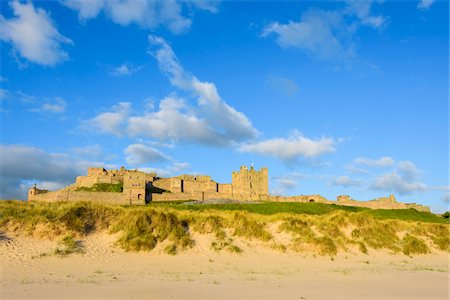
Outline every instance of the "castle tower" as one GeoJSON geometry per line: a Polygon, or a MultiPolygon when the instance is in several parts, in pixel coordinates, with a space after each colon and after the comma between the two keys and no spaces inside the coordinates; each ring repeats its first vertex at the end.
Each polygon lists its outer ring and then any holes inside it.
{"type": "Polygon", "coordinates": [[[249,169],[245,166],[241,166],[240,171],[232,173],[232,186],[233,194],[237,194],[246,195],[250,197],[250,199],[268,195],[268,168],[264,167],[258,171],[253,168],[253,166],[249,169]]]}
{"type": "Polygon", "coordinates": [[[131,205],[142,204],[142,205],[146,203],[146,186],[147,178],[146,173],[138,171],[126,171],[124,176],[123,187],[123,193],[125,198],[131,205]]]}

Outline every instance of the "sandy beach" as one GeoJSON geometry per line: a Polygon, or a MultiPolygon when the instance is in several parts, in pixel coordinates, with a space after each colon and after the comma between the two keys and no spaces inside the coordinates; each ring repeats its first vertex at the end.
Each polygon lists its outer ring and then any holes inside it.
{"type": "Polygon", "coordinates": [[[162,244],[150,252],[127,252],[114,246],[115,236],[104,233],[98,233],[87,236],[83,241],[85,252],[81,254],[71,254],[63,257],[53,254],[58,242],[4,233],[0,244],[1,278],[1,299],[309,299],[448,299],[448,253],[442,252],[412,257],[400,254],[391,254],[386,251],[370,251],[369,256],[355,252],[339,254],[335,257],[306,255],[288,251],[284,253],[244,240],[236,241],[245,252],[239,254],[212,251],[209,246],[210,242],[207,236],[195,236],[196,247],[172,256],[164,253],[162,244]]]}

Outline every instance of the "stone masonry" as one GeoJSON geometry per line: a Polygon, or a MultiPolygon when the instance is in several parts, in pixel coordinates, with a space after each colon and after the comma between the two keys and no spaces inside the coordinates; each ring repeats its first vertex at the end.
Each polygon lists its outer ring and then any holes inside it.
{"type": "Polygon", "coordinates": [[[429,211],[428,207],[420,205],[414,203],[410,204],[397,202],[393,195],[368,201],[357,201],[346,195],[339,195],[336,201],[331,201],[319,195],[281,196],[270,195],[268,189],[268,169],[264,167],[257,171],[252,167],[241,166],[239,171],[232,172],[232,182],[223,184],[212,180],[210,176],[202,175],[191,175],[185,174],[174,177],[166,178],[158,177],[156,173],[146,173],[141,171],[122,168],[118,170],[106,170],[102,168],[88,168],[87,176],[78,176],[75,183],[62,189],[55,191],[41,190],[35,186],[28,191],[28,201],[56,202],[61,201],[92,201],[112,204],[131,205],[144,205],[153,201],[202,200],[224,199],[246,201],[300,202],[312,202],[350,206],[366,207],[376,209],[406,209],[413,208],[420,211],[429,211]],[[81,186],[89,188],[99,183],[108,184],[123,184],[123,192],[93,192],[80,190],[81,186]]]}

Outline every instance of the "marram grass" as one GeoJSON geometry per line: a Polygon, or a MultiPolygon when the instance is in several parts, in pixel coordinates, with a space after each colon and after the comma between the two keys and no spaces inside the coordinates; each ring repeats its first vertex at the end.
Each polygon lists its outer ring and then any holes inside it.
{"type": "Polygon", "coordinates": [[[113,206],[86,202],[68,203],[29,203],[17,201],[0,201],[0,230],[8,232],[17,232],[42,238],[56,239],[60,241],[59,254],[82,253],[81,241],[86,235],[105,230],[119,235],[115,245],[129,251],[151,251],[160,244],[164,245],[163,250],[166,254],[174,255],[195,246],[195,235],[206,235],[211,237],[211,250],[238,253],[243,252],[242,241],[249,240],[243,244],[258,243],[281,252],[289,251],[334,256],[341,252],[348,252],[369,254],[373,249],[383,249],[406,255],[418,255],[438,251],[449,251],[450,235],[448,220],[433,214],[418,214],[409,210],[382,212],[356,208],[338,209],[330,205],[331,209],[313,205],[306,209],[304,204],[297,206],[285,203],[255,204],[246,204],[244,206],[214,205],[205,206],[199,205],[163,204],[143,206],[113,206]],[[288,236],[287,240],[279,240],[278,235],[288,236]],[[290,212],[287,208],[294,208],[290,212]]]}

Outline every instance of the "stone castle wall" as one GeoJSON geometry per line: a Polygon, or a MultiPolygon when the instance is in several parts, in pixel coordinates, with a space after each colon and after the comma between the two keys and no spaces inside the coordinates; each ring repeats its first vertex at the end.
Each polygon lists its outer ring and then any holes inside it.
{"type": "Polygon", "coordinates": [[[181,184],[182,180],[178,178],[161,178],[163,179],[158,179],[152,182],[153,186],[162,190],[167,191],[173,193],[181,193],[181,184]]]}
{"type": "Polygon", "coordinates": [[[28,201],[51,202],[68,202],[85,201],[102,203],[109,204],[118,204],[122,205],[131,204],[129,200],[125,198],[122,193],[104,192],[96,192],[78,191],[67,189],[57,191],[38,194],[28,197],[28,201]]]}
{"type": "Polygon", "coordinates": [[[407,203],[397,202],[394,195],[390,195],[389,197],[382,197],[367,201],[360,201],[352,199],[347,195],[338,196],[336,204],[340,205],[349,206],[364,207],[374,209],[408,209],[412,208],[419,211],[430,212],[430,210],[428,207],[414,203],[407,203]]]}
{"type": "Polygon", "coordinates": [[[241,194],[258,195],[256,196],[264,195],[268,195],[268,168],[262,168],[259,172],[252,167],[249,169],[243,165],[238,172],[232,172],[232,180],[233,194],[241,194]]]}
{"type": "Polygon", "coordinates": [[[313,203],[325,203],[329,204],[333,202],[319,195],[301,195],[299,196],[270,196],[268,197],[268,201],[277,202],[303,202],[308,203],[306,202],[313,203]]]}
{"type": "Polygon", "coordinates": [[[337,201],[331,201],[320,195],[278,196],[269,195],[268,188],[268,168],[257,170],[243,166],[236,172],[232,172],[232,184],[219,184],[206,175],[184,175],[168,178],[160,178],[154,173],[147,173],[134,170],[127,170],[123,168],[116,170],[106,170],[102,168],[88,168],[88,176],[79,176],[74,184],[58,191],[51,192],[34,188],[29,190],[28,201],[37,201],[53,202],[64,201],[89,201],[113,204],[119,204],[140,205],[155,201],[197,200],[226,199],[244,201],[302,202],[309,202],[373,208],[374,209],[405,209],[412,208],[422,211],[429,211],[428,207],[413,203],[409,204],[397,202],[394,196],[378,198],[370,201],[357,201],[346,195],[337,196],[337,201]],[[123,183],[123,193],[103,192],[75,191],[80,187],[91,187],[96,183],[108,183],[112,184],[123,183]]]}

